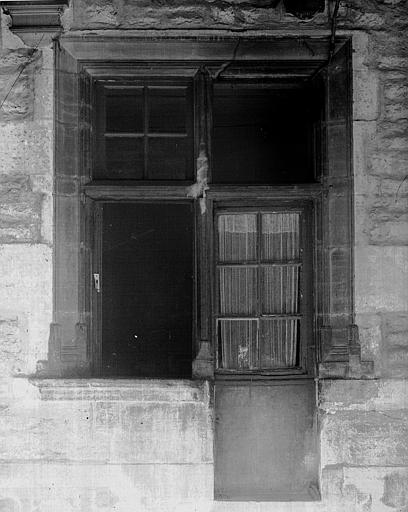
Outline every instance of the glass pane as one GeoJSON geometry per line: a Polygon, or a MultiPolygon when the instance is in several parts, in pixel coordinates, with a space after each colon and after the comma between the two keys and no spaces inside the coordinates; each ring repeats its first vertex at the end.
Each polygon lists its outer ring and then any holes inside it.
{"type": "Polygon", "coordinates": [[[310,92],[298,90],[286,91],[271,89],[216,84],[214,88],[213,113],[213,181],[217,183],[303,183],[313,181],[313,123],[318,111],[310,92]]]}
{"type": "Polygon", "coordinates": [[[148,94],[149,116],[149,122],[148,133],[186,133],[186,117],[187,113],[186,96],[186,88],[148,88],[148,94]]]}
{"type": "Polygon", "coordinates": [[[143,179],[144,151],[143,138],[133,138],[106,138],[105,144],[106,150],[106,176],[98,175],[97,178],[114,179],[143,179]]]}
{"type": "Polygon", "coordinates": [[[223,262],[255,261],[257,256],[256,251],[256,214],[230,214],[228,215],[220,215],[218,219],[219,255],[219,260],[223,262]]]}
{"type": "Polygon", "coordinates": [[[257,320],[219,320],[219,327],[220,355],[219,368],[241,370],[248,369],[256,369],[258,366],[257,320]]]}
{"type": "Polygon", "coordinates": [[[276,266],[263,268],[263,274],[262,285],[263,289],[262,310],[263,314],[297,314],[299,307],[299,267],[291,265],[287,266],[276,266]]]}
{"type": "Polygon", "coordinates": [[[300,251],[299,244],[299,213],[270,213],[262,215],[262,260],[279,261],[295,260],[299,258],[300,251]]]}
{"type": "Polygon", "coordinates": [[[129,92],[128,90],[122,90],[114,93],[110,92],[106,97],[106,132],[114,132],[141,133],[144,131],[143,126],[144,122],[143,103],[143,88],[133,89],[129,92]]]}
{"type": "Polygon", "coordinates": [[[191,160],[191,140],[184,138],[155,138],[149,137],[148,142],[148,179],[156,180],[181,180],[188,179],[192,174],[193,164],[191,160]]]}
{"type": "Polygon", "coordinates": [[[256,313],[257,297],[257,269],[244,267],[220,267],[219,272],[220,314],[225,315],[241,314],[244,315],[253,315],[256,313]]]}
{"type": "Polygon", "coordinates": [[[296,366],[298,361],[299,329],[299,319],[269,319],[260,321],[260,356],[261,360],[260,362],[261,368],[266,369],[288,368],[296,366]]]}

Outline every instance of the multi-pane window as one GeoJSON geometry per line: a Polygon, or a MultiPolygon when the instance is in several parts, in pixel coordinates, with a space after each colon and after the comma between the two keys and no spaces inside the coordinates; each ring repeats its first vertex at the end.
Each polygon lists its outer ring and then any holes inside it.
{"type": "Polygon", "coordinates": [[[305,328],[303,324],[304,306],[304,255],[304,210],[278,208],[274,210],[265,209],[256,211],[222,211],[217,216],[217,269],[216,282],[217,307],[216,324],[218,344],[218,369],[244,372],[249,371],[301,369],[302,363],[302,346],[305,328]]]}
{"type": "Polygon", "coordinates": [[[182,82],[172,83],[153,81],[114,85],[106,83],[99,87],[98,108],[99,121],[97,125],[98,130],[96,150],[97,164],[94,171],[95,180],[192,180],[194,171],[193,154],[193,101],[191,84],[182,82]]]}
{"type": "MultiPolygon", "coordinates": [[[[319,111],[315,108],[316,94],[306,88],[276,88],[264,83],[228,81],[214,82],[211,87],[213,101],[206,104],[190,78],[138,78],[134,80],[101,80],[97,88],[96,115],[95,163],[92,177],[95,183],[106,181],[111,183],[166,182],[170,186],[194,180],[196,165],[194,158],[195,148],[205,140],[211,166],[208,170],[209,196],[222,184],[274,185],[297,183],[312,183],[316,180],[315,163],[314,127],[319,111]],[[211,130],[203,133],[200,121],[205,114],[212,122],[211,130]],[[203,104],[210,112],[202,112],[203,104]]],[[[306,271],[303,252],[305,211],[293,204],[286,207],[256,209],[256,205],[244,200],[244,192],[236,189],[235,204],[247,204],[247,209],[219,210],[216,200],[216,267],[214,271],[216,286],[216,299],[213,312],[216,367],[220,373],[303,373],[308,371],[305,356],[310,321],[306,319],[304,288],[306,271]]]]}

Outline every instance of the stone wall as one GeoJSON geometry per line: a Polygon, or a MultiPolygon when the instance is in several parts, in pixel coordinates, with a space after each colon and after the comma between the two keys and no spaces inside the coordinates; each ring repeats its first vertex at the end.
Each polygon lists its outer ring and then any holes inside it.
{"type": "Polygon", "coordinates": [[[41,381],[29,383],[24,379],[15,379],[4,396],[0,397],[2,412],[0,419],[0,511],[54,512],[139,511],[147,510],[170,511],[183,504],[193,508],[203,500],[209,501],[212,490],[212,436],[209,386],[205,383],[192,383],[184,381],[167,381],[165,386],[158,381],[62,381],[41,381]]]}
{"type": "MultiPolygon", "coordinates": [[[[3,378],[0,393],[0,512],[136,511],[291,512],[407,512],[408,508],[408,221],[408,6],[407,0],[354,0],[340,3],[338,33],[353,36],[355,223],[355,303],[364,360],[374,360],[375,380],[323,381],[319,389],[319,410],[321,429],[322,501],[308,504],[216,503],[212,502],[212,420],[211,391],[206,385],[187,383],[125,384],[91,381],[30,381],[22,376],[34,373],[36,360],[45,359],[52,304],[53,53],[49,43],[29,48],[8,30],[8,19],[3,14],[0,51],[0,212],[0,365],[3,378]]],[[[182,0],[142,1],[75,0],[63,16],[64,31],[98,31],[105,34],[158,33],[186,33],[230,34],[328,34],[328,10],[304,22],[287,13],[281,3],[274,9],[265,2],[234,0],[182,0]]]]}
{"type": "Polygon", "coordinates": [[[213,444],[212,390],[206,383],[182,381],[158,381],[62,380],[30,381],[19,378],[11,381],[0,397],[0,512],[135,512],[366,512],[404,512],[408,505],[408,406],[407,399],[408,383],[400,379],[332,381],[322,382],[320,389],[321,451],[322,460],[321,483],[322,500],[318,502],[298,503],[237,503],[213,501],[213,444]]]}
{"type": "Polygon", "coordinates": [[[359,34],[354,63],[354,129],[355,217],[356,312],[365,357],[375,361],[376,375],[386,377],[407,377],[408,333],[408,216],[408,91],[408,42],[398,30],[376,30],[359,34]]]}
{"type": "Polygon", "coordinates": [[[47,356],[47,342],[52,305],[51,277],[52,271],[52,190],[53,155],[53,54],[51,48],[28,48],[8,30],[8,17],[2,15],[0,61],[0,249],[0,366],[2,375],[30,374],[35,371],[37,360],[47,356]]]}

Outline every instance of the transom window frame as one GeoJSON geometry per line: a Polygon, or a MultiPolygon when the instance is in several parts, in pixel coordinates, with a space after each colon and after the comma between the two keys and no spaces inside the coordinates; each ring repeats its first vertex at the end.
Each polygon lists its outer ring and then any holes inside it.
{"type": "MultiPolygon", "coordinates": [[[[235,51],[238,38],[115,38],[94,35],[84,39],[76,35],[63,36],[56,46],[56,104],[55,249],[54,249],[54,315],[50,326],[49,361],[42,373],[52,376],[95,376],[94,363],[92,362],[95,350],[91,334],[94,328],[90,267],[92,267],[92,234],[90,224],[94,202],[103,200],[186,200],[186,185],[158,185],[128,186],[127,184],[95,184],[91,182],[93,105],[96,81],[118,76],[122,80],[133,76],[190,77],[207,79],[195,80],[195,87],[203,88],[208,79],[201,73],[204,68],[214,77],[223,65],[229,78],[241,74],[244,68],[254,77],[306,80],[314,75],[323,77],[326,92],[325,116],[321,123],[322,139],[321,181],[297,187],[297,185],[271,187],[261,186],[210,185],[209,191],[198,179],[196,197],[204,214],[198,214],[197,242],[200,249],[197,262],[197,339],[194,339],[197,371],[193,372],[197,378],[214,376],[211,316],[212,284],[207,271],[213,263],[210,245],[212,240],[212,214],[219,201],[239,201],[244,196],[251,201],[313,201],[315,223],[314,279],[315,301],[315,332],[314,343],[320,376],[347,377],[351,367],[355,374],[358,365],[363,373],[371,369],[361,363],[358,335],[354,324],[354,306],[353,306],[353,221],[351,172],[351,38],[337,38],[334,56],[327,67],[328,37],[239,37],[239,52],[235,51]]],[[[210,118],[205,113],[209,98],[202,94],[196,103],[195,136],[195,162],[203,140],[208,148],[211,168],[210,118]]]]}
{"type": "Polygon", "coordinates": [[[157,140],[162,137],[171,138],[184,138],[191,145],[187,144],[188,158],[191,167],[190,176],[176,180],[181,183],[185,181],[194,182],[194,117],[195,101],[194,78],[187,76],[177,76],[173,78],[153,76],[146,71],[146,75],[123,78],[111,78],[104,80],[97,80],[95,84],[95,95],[93,123],[95,128],[93,145],[94,145],[92,164],[93,181],[104,182],[116,181],[106,177],[98,178],[97,173],[107,173],[105,168],[106,164],[105,150],[107,137],[117,139],[128,137],[142,138],[144,146],[144,163],[141,178],[129,179],[129,182],[139,183],[154,182],[165,182],[166,178],[162,179],[149,177],[149,146],[152,139],[157,140]],[[185,99],[190,108],[186,110],[186,119],[185,133],[174,132],[165,133],[149,130],[150,117],[149,89],[155,90],[164,89],[186,89],[185,99]],[[137,89],[143,89],[143,114],[142,118],[143,134],[124,133],[122,132],[108,133],[106,129],[106,99],[108,91],[117,91],[125,94],[137,89]]]}
{"type": "MultiPolygon", "coordinates": [[[[266,75],[253,79],[249,68],[228,76],[222,76],[212,81],[213,100],[212,105],[212,117],[213,121],[212,132],[212,155],[213,163],[211,171],[213,184],[250,184],[254,186],[267,185],[281,186],[286,184],[297,184],[314,183],[320,179],[321,171],[321,163],[319,134],[314,130],[308,130],[306,134],[302,134],[303,138],[300,145],[302,156],[306,161],[300,173],[306,179],[300,180],[298,176],[288,175],[286,180],[281,174],[283,169],[279,166],[279,161],[275,163],[275,172],[277,171],[274,182],[270,183],[257,173],[263,169],[254,169],[255,174],[261,181],[249,179],[246,183],[241,175],[235,181],[224,176],[217,175],[220,157],[216,133],[219,129],[217,119],[224,114],[219,107],[223,97],[227,102],[228,110],[228,100],[244,99],[244,103],[259,97],[267,102],[272,99],[272,109],[279,110],[284,104],[287,118],[294,114],[293,102],[298,107],[301,102],[306,103],[307,107],[296,109],[296,114],[301,123],[305,121],[306,110],[312,105],[313,114],[319,115],[322,101],[322,91],[318,86],[319,80],[309,82],[295,81],[291,83],[288,79],[280,81],[266,75]],[[283,101],[277,101],[276,97],[283,97],[283,101]]],[[[281,117],[274,112],[271,116],[276,129],[285,133],[285,123],[281,117]]],[[[262,131],[273,127],[259,125],[263,127],[258,134],[261,139],[268,134],[262,131]]],[[[290,164],[292,172],[299,169],[299,165],[290,164]]],[[[308,118],[308,124],[313,126],[313,120],[308,118]]],[[[297,129],[291,123],[291,133],[297,129]]],[[[271,147],[277,153],[278,145],[271,147]]],[[[262,110],[268,112],[264,102],[262,110]]],[[[294,133],[292,141],[297,137],[294,133]]],[[[252,123],[247,117],[246,122],[252,123]]],[[[253,157],[253,152],[247,151],[253,157]]],[[[251,112],[248,108],[246,113],[251,112]]],[[[227,149],[225,155],[229,154],[227,149]]],[[[224,122],[229,122],[225,118],[224,122]]],[[[285,140],[289,140],[288,136],[285,140]]]]}

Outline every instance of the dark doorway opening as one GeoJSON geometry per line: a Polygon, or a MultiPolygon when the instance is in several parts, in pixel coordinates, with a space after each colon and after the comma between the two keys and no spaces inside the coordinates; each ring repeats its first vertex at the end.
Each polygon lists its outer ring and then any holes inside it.
{"type": "Polygon", "coordinates": [[[193,235],[193,206],[189,203],[157,203],[107,203],[103,204],[102,251],[102,362],[104,375],[124,377],[164,378],[191,378],[193,314],[193,235]]]}

